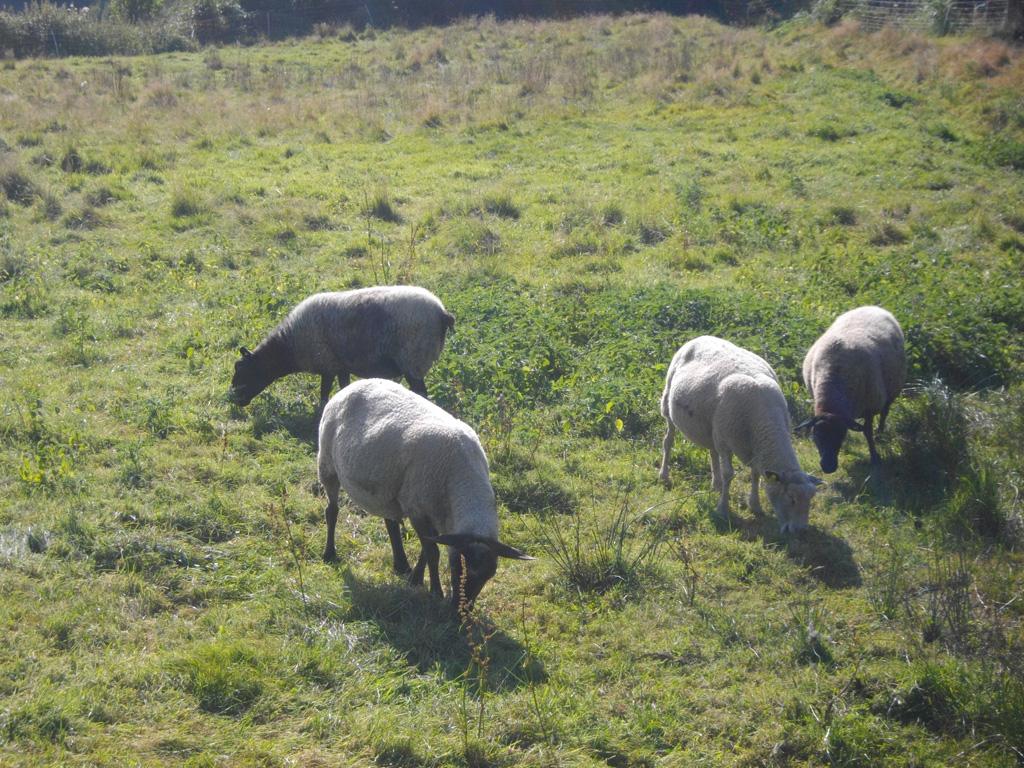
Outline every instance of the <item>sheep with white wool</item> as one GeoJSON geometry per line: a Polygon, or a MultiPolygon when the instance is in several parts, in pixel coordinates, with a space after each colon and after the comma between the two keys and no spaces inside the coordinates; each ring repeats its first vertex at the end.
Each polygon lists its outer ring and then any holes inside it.
{"type": "MultiPolygon", "coordinates": [[[[489,478],[488,462],[476,433],[467,425],[425,399],[390,381],[366,378],[340,391],[326,406],[320,424],[318,466],[319,478],[328,496],[325,560],[335,559],[335,530],[340,489],[344,489],[354,504],[368,512],[395,523],[408,517],[422,545],[420,557],[409,581],[414,585],[421,585],[425,563],[429,568],[431,593],[444,596],[438,574],[439,544],[448,545],[453,605],[472,604],[483,586],[496,572],[497,558],[532,559],[521,551],[499,541],[496,500],[489,478]]],[[[399,556],[392,536],[393,555],[399,556]]]]}
{"type": "Polygon", "coordinates": [[[320,408],[328,401],[334,376],[342,389],[348,384],[351,376],[396,378],[404,375],[413,391],[426,397],[425,376],[442,352],[447,331],[454,327],[454,318],[435,295],[423,288],[410,286],[378,286],[348,291],[319,293],[306,298],[252,351],[241,347],[241,357],[236,363],[228,398],[243,407],[275,380],[297,371],[321,375],[320,408]]]}
{"type": "Polygon", "coordinates": [[[791,442],[788,409],[775,373],[767,362],[755,354],[718,337],[702,336],[687,342],[674,356],[668,371],[660,411],[668,423],[659,478],[669,486],[669,464],[676,428],[697,445],[710,449],[713,488],[720,492],[718,514],[729,515],[729,487],[734,475],[732,460],[733,453],[751,469],[752,483],[748,504],[755,514],[762,514],[758,493],[760,476],[765,476],[767,493],[783,533],[807,528],[810,503],[821,481],[802,471],[791,442]]]}
{"type": "Polygon", "coordinates": [[[848,430],[863,432],[868,444],[871,462],[877,464],[880,460],[875,446],[873,423],[874,415],[881,414],[877,431],[882,432],[891,405],[902,389],[906,374],[906,360],[903,331],[892,313],[876,306],[862,306],[840,315],[808,351],[803,363],[803,379],[814,400],[814,416],[798,426],[798,430],[809,429],[819,453],[822,472],[829,473],[837,471],[839,450],[848,430]]]}

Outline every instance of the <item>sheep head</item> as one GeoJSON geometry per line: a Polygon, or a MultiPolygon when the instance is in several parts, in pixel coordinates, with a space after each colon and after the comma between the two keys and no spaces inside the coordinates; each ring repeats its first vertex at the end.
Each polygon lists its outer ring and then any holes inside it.
{"type": "Polygon", "coordinates": [[[458,609],[463,605],[470,609],[486,582],[493,577],[497,569],[497,561],[499,557],[522,560],[533,560],[534,558],[515,548],[494,539],[489,539],[468,534],[447,534],[432,539],[439,544],[446,544],[449,548],[449,562],[451,578],[451,599],[453,607],[458,609]]]}
{"type": "Polygon", "coordinates": [[[820,479],[798,470],[779,473],[769,471],[765,472],[767,496],[780,522],[781,533],[800,531],[808,527],[810,505],[818,486],[824,483],[820,479]]]}
{"type": "Polygon", "coordinates": [[[258,357],[243,346],[240,350],[241,358],[234,363],[234,373],[228,395],[230,401],[244,407],[249,404],[253,398],[261,392],[271,383],[272,379],[266,371],[258,357]]]}
{"type": "Polygon", "coordinates": [[[865,424],[856,421],[849,417],[836,414],[824,413],[813,417],[796,426],[795,431],[799,432],[809,430],[819,454],[821,470],[828,475],[837,470],[839,451],[849,430],[865,432],[865,424]]]}

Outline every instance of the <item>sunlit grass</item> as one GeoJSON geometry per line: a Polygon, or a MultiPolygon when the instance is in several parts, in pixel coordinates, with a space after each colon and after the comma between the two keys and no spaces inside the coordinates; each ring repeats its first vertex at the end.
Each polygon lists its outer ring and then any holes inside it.
{"type": "MultiPolygon", "coordinates": [[[[0,515],[0,764],[181,764],[688,765],[949,764],[967,754],[979,765],[1013,765],[1020,736],[1021,606],[1022,259],[1024,185],[1014,158],[1024,130],[1022,56],[1002,43],[790,24],[769,32],[655,14],[564,21],[464,22],[442,30],[343,32],[306,41],[139,58],[18,61],[0,72],[0,255],[0,515]],[[300,374],[277,382],[243,411],[225,399],[233,363],[308,293],[400,280],[430,287],[458,320],[427,385],[434,399],[478,429],[490,459],[505,539],[540,559],[502,565],[478,603],[488,662],[484,699],[465,633],[440,604],[392,576],[385,527],[343,508],[337,535],[340,566],[321,564],[324,504],[314,480],[316,381],[300,374]],[[896,402],[875,469],[861,437],[852,435],[801,539],[788,539],[733,498],[734,517],[714,518],[707,454],[680,440],[673,457],[674,492],[656,484],[661,432],[658,398],[671,354],[690,337],[711,332],[747,346],[775,365],[795,416],[809,412],[799,373],[803,352],[839,311],[868,302],[890,307],[906,329],[912,379],[934,382],[896,402]]],[[[796,441],[803,468],[814,470],[814,446],[796,441]]]]}

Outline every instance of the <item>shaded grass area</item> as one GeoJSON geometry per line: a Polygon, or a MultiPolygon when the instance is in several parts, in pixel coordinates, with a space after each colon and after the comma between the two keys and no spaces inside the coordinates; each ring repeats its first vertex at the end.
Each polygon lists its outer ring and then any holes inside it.
{"type": "MultiPolygon", "coordinates": [[[[0,763],[168,764],[545,765],[799,765],[1014,764],[1022,748],[1020,548],[1022,296],[1024,190],[1012,143],[1022,141],[1021,56],[987,41],[892,36],[793,24],[771,32],[729,29],[704,20],[638,15],[559,22],[470,22],[446,28],[117,61],[18,62],[0,74],[0,237],[0,463],[0,629],[0,763]],[[324,523],[314,475],[316,381],[305,375],[279,381],[243,411],[224,398],[238,346],[253,346],[305,294],[381,282],[419,283],[438,293],[458,323],[427,383],[433,398],[478,429],[490,458],[505,538],[541,559],[500,566],[471,628],[392,575],[384,527],[347,507],[338,526],[339,568],[319,563],[324,523]],[[890,307],[906,329],[913,385],[894,407],[879,469],[868,464],[862,438],[850,436],[838,472],[815,500],[808,533],[788,539],[736,501],[731,520],[715,519],[706,453],[679,441],[671,495],[655,483],[662,428],[657,404],[670,355],[690,337],[711,332],[753,349],[775,365],[795,419],[810,412],[798,375],[803,352],[839,311],[867,302],[890,307]]],[[[805,470],[816,464],[813,446],[796,442],[805,470]]]]}

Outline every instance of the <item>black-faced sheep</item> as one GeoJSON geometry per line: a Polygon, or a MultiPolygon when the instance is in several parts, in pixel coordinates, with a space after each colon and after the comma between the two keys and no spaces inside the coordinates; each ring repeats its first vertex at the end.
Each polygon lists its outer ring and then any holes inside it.
{"type": "Polygon", "coordinates": [[[425,375],[441,354],[447,331],[454,327],[454,317],[447,312],[438,298],[423,288],[408,286],[380,286],[341,292],[317,293],[305,299],[251,352],[244,347],[236,364],[228,398],[243,407],[275,380],[295,372],[315,373],[321,376],[320,408],[328,401],[334,376],[343,389],[351,376],[396,378],[404,375],[413,391],[426,397],[425,375]]]}
{"type": "Polygon", "coordinates": [[[798,426],[796,430],[809,429],[819,453],[822,472],[829,473],[837,471],[839,450],[848,430],[864,432],[872,463],[880,462],[874,440],[873,417],[880,413],[878,431],[882,432],[891,405],[902,389],[907,371],[903,332],[895,317],[883,308],[864,305],[839,316],[809,350],[803,362],[803,380],[814,400],[814,416],[798,426]]]}
{"type": "Polygon", "coordinates": [[[749,499],[750,509],[758,515],[762,512],[758,494],[760,477],[765,476],[767,493],[783,533],[807,528],[810,504],[820,481],[801,470],[791,442],[788,408],[773,369],[760,357],[725,340],[711,336],[703,336],[687,342],[674,356],[668,371],[661,403],[661,412],[667,423],[660,477],[669,486],[669,461],[677,427],[693,443],[710,450],[713,488],[720,493],[717,512],[724,517],[729,514],[729,486],[734,476],[732,457],[733,453],[751,469],[752,483],[749,499]]]}
{"type": "Polygon", "coordinates": [[[320,425],[318,465],[319,477],[328,497],[325,561],[335,558],[334,539],[340,489],[361,509],[395,523],[408,517],[419,537],[423,550],[409,582],[422,585],[424,563],[429,569],[431,593],[444,596],[438,575],[439,543],[449,546],[452,604],[472,604],[486,582],[496,573],[497,558],[532,559],[520,551],[499,541],[496,503],[489,477],[488,461],[473,429],[440,408],[389,380],[365,379],[342,390],[327,403],[320,425]]]}

